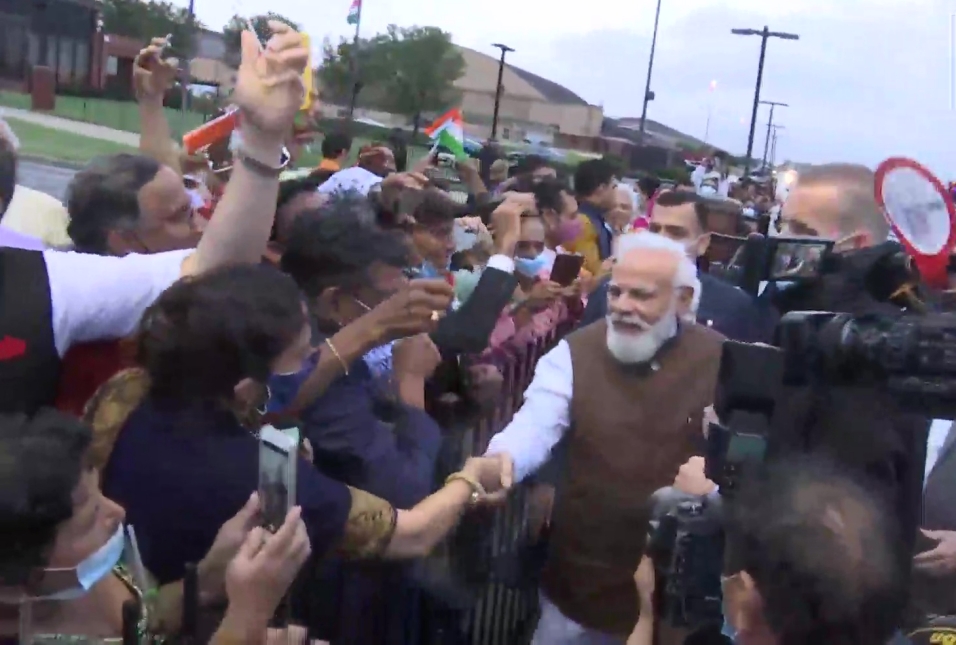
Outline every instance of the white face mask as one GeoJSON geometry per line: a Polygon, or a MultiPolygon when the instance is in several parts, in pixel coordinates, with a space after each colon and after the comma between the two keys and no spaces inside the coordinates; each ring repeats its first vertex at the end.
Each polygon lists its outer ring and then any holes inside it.
{"type": "MultiPolygon", "coordinates": [[[[114,568],[121,560],[125,546],[125,533],[122,523],[112,537],[108,541],[82,561],[75,569],[76,585],[58,592],[36,599],[51,600],[71,600],[84,596],[94,586],[112,572],[114,568]]],[[[53,569],[49,571],[62,571],[53,569]]]]}

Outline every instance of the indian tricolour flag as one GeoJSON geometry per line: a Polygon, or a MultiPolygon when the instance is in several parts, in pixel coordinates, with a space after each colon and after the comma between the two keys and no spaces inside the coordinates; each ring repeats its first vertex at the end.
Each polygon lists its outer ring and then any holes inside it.
{"type": "Polygon", "coordinates": [[[434,141],[435,147],[442,146],[448,149],[458,159],[463,160],[469,158],[463,146],[464,140],[463,121],[461,112],[459,108],[453,108],[434,121],[424,132],[434,141]]]}
{"type": "Polygon", "coordinates": [[[352,2],[348,13],[347,20],[348,24],[354,25],[358,24],[360,20],[361,10],[361,6],[362,0],[352,0],[352,2]]]}

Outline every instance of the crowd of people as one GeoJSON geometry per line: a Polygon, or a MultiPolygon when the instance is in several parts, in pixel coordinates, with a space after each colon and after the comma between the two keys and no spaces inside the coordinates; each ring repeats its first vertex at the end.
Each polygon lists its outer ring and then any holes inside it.
{"type": "MultiPolygon", "coordinates": [[[[242,59],[232,100],[240,115],[239,137],[202,155],[186,155],[172,142],[161,99],[175,77],[157,38],[139,55],[134,72],[143,130],[140,153],[98,158],[74,176],[64,205],[16,185],[16,137],[0,139],[0,641],[194,639],[229,645],[321,638],[341,645],[424,643],[416,612],[424,595],[440,603],[448,587],[425,564],[466,513],[485,513],[526,490],[539,525],[522,528],[548,544],[538,573],[540,615],[531,641],[536,645],[680,643],[689,633],[654,618],[660,583],[645,549],[653,494],[666,486],[693,498],[719,494],[704,472],[702,453],[724,340],[769,343],[781,308],[812,308],[777,284],[755,297],[702,270],[713,234],[749,231],[749,219],[780,208],[759,185],[742,181],[715,196],[706,174],[687,185],[663,185],[649,177],[630,187],[604,159],[585,161],[564,178],[542,158],[529,157],[513,168],[495,155],[456,165],[469,194],[464,205],[451,197],[427,158],[409,168],[403,146],[376,142],[355,151],[346,133],[326,133],[320,167],[287,178],[283,149],[297,159],[293,125],[303,99],[304,39],[287,25],[271,23],[272,37],[263,49],[252,32],[242,33],[242,59]],[[480,451],[441,471],[453,435],[435,410],[452,405],[458,418],[478,418],[515,393],[504,391],[508,369],[534,345],[554,339],[534,367],[520,407],[480,451]],[[295,428],[300,436],[291,505],[274,533],[264,528],[258,461],[265,427],[295,428]],[[212,622],[207,631],[196,628],[191,602],[212,622]],[[131,600],[138,610],[132,629],[125,617],[131,600]],[[573,325],[574,332],[555,340],[555,330],[573,325]]],[[[778,465],[745,486],[730,515],[724,593],[726,627],[745,645],[854,645],[887,641],[903,627],[906,601],[919,617],[956,614],[956,519],[951,512],[954,434],[950,422],[934,422],[929,436],[923,533],[931,544],[913,559],[913,542],[896,536],[885,498],[844,470],[815,459],[778,465]]],[[[804,172],[778,214],[782,231],[834,240],[842,253],[886,240],[888,227],[872,196],[872,173],[863,167],[832,163],[804,172]]],[[[873,427],[895,421],[878,400],[862,416],[873,427]]]]}

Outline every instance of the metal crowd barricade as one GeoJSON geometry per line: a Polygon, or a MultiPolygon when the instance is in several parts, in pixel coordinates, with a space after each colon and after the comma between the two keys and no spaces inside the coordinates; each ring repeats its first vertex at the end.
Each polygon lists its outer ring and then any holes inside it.
{"type": "MultiPolygon", "coordinates": [[[[519,486],[509,498],[507,505],[497,510],[477,511],[466,516],[456,533],[449,541],[446,554],[457,577],[470,587],[474,601],[471,607],[457,612],[453,627],[442,626],[442,635],[436,637],[434,628],[422,630],[431,635],[428,644],[519,645],[529,641],[537,618],[538,605],[536,585],[525,580],[515,580],[515,569],[521,569],[521,546],[527,543],[528,523],[528,486],[519,486]],[[449,628],[457,634],[448,638],[449,628]]],[[[452,429],[456,444],[439,466],[440,479],[458,468],[469,457],[483,454],[491,438],[508,424],[522,403],[524,391],[531,382],[537,360],[573,328],[576,320],[566,315],[549,330],[520,345],[506,345],[493,351],[483,362],[489,359],[498,366],[504,377],[501,400],[494,408],[463,428],[452,429]]],[[[434,603],[426,602],[424,621],[428,622],[434,603]]]]}
{"type": "MultiPolygon", "coordinates": [[[[304,603],[302,610],[306,624],[318,629],[336,645],[523,645],[528,643],[538,615],[537,590],[535,581],[508,574],[508,564],[519,562],[528,526],[527,486],[521,485],[510,495],[506,506],[497,509],[476,509],[466,514],[454,534],[430,558],[413,563],[347,563],[344,567],[329,563],[302,582],[304,603]]],[[[462,358],[462,364],[493,363],[505,377],[499,402],[477,416],[446,415],[433,411],[445,431],[445,444],[436,469],[438,486],[469,457],[483,454],[492,436],[504,428],[522,403],[524,391],[532,380],[536,361],[573,328],[576,319],[566,315],[545,331],[505,345],[478,357],[462,358]]]]}

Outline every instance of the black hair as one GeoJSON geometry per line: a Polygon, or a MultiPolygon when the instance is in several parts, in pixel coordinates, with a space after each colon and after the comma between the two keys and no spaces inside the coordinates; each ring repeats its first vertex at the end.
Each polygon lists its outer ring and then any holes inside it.
{"type": "Polygon", "coordinates": [[[321,184],[325,181],[314,172],[308,176],[291,179],[280,182],[279,187],[276,209],[280,209],[286,205],[299,195],[303,193],[315,192],[321,184]]]}
{"type": "Polygon", "coordinates": [[[457,218],[464,216],[466,208],[452,199],[446,192],[435,187],[429,187],[419,191],[404,191],[403,196],[403,212],[409,213],[414,219],[416,223],[426,226],[438,225],[452,222],[457,218]]]}
{"type": "Polygon", "coordinates": [[[574,185],[576,193],[582,197],[591,197],[600,187],[611,183],[615,175],[615,168],[604,159],[591,159],[583,162],[577,166],[574,175],[574,185]]]}
{"type": "Polygon", "coordinates": [[[16,187],[17,169],[18,161],[17,153],[12,143],[4,138],[0,136],[0,220],[3,217],[12,199],[16,187]]]}
{"type": "Polygon", "coordinates": [[[535,203],[538,211],[552,210],[560,214],[563,208],[563,194],[571,192],[568,185],[559,179],[546,178],[534,185],[532,191],[535,198],[535,203]]]}
{"type": "Polygon", "coordinates": [[[321,145],[321,151],[323,158],[334,159],[347,152],[351,149],[353,141],[351,136],[343,132],[333,132],[326,135],[323,139],[321,145]]]}
{"type": "Polygon", "coordinates": [[[135,226],[140,217],[139,191],[154,180],[162,166],[156,160],[140,154],[120,153],[94,159],[74,176],[67,190],[67,204],[69,215],[68,233],[77,251],[104,255],[109,252],[107,241],[110,230],[123,226],[135,226]]]}
{"type": "Polygon", "coordinates": [[[727,555],[727,573],[748,572],[762,598],[764,618],[781,645],[852,645],[887,642],[897,629],[907,595],[907,574],[910,558],[882,498],[847,474],[847,470],[817,456],[792,458],[763,465],[742,483],[737,499],[729,506],[727,555]]]}
{"type": "Polygon", "coordinates": [[[637,183],[638,188],[645,198],[649,199],[654,196],[661,186],[661,181],[655,177],[648,177],[650,176],[640,178],[637,183]]]}
{"type": "Polygon", "coordinates": [[[74,417],[45,407],[31,417],[21,414],[0,414],[0,538],[0,585],[21,586],[27,583],[33,570],[46,566],[59,526],[73,516],[74,508],[73,495],[83,473],[89,466],[85,458],[92,439],[91,429],[74,417]]]}
{"type": "Polygon", "coordinates": [[[368,269],[378,263],[404,268],[409,263],[409,249],[403,236],[398,232],[384,230],[368,219],[357,219],[349,201],[339,200],[325,205],[318,210],[304,213],[298,217],[291,227],[290,238],[281,260],[281,269],[290,275],[308,297],[315,298],[330,287],[354,289],[369,283],[368,269]]]}
{"type": "Polygon", "coordinates": [[[151,376],[151,395],[157,398],[185,402],[232,400],[236,384],[248,377],[264,383],[271,374],[271,364],[297,337],[306,321],[301,294],[293,280],[273,267],[265,265],[242,265],[217,270],[177,282],[167,289],[143,316],[138,341],[138,361],[151,376]]]}
{"type": "Polygon", "coordinates": [[[670,190],[662,193],[655,199],[655,206],[666,207],[675,207],[689,204],[693,204],[698,223],[701,228],[705,232],[709,230],[709,218],[710,210],[708,206],[708,200],[695,193],[687,191],[670,190]]]}
{"type": "Polygon", "coordinates": [[[550,167],[549,161],[543,156],[534,154],[530,154],[521,158],[514,167],[513,175],[521,175],[530,174],[542,168],[550,167]]]}
{"type": "Polygon", "coordinates": [[[407,168],[408,153],[406,135],[404,131],[399,128],[394,128],[390,133],[388,137],[388,146],[392,149],[397,172],[405,172],[407,168]]]}

